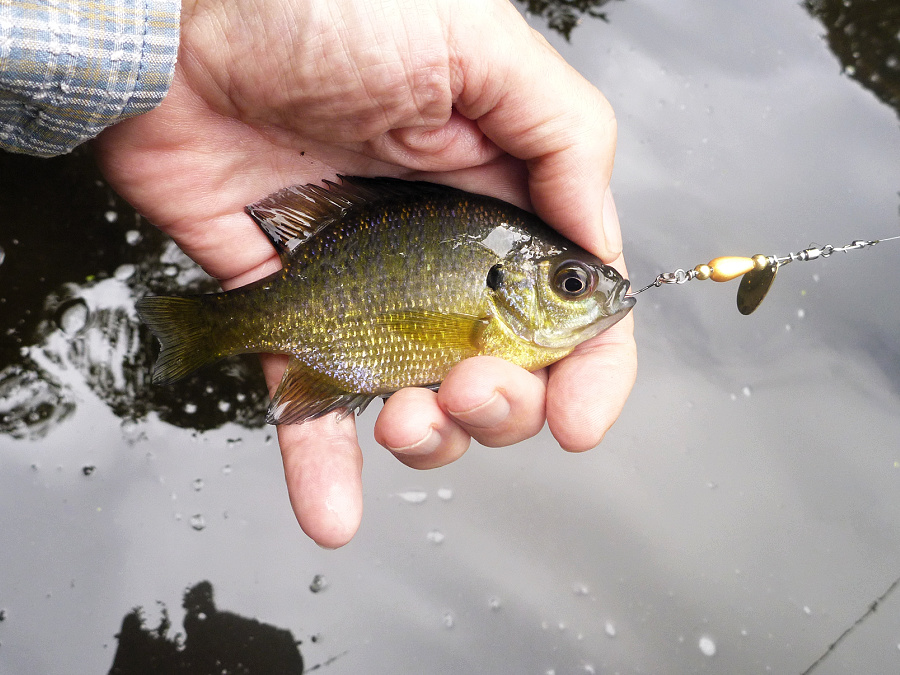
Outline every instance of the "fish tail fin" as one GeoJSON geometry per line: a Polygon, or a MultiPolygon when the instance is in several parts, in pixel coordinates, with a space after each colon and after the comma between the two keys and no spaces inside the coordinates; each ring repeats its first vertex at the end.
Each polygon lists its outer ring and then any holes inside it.
{"type": "Polygon", "coordinates": [[[161,350],[153,372],[152,382],[156,384],[171,384],[199,368],[217,360],[222,356],[214,330],[200,297],[148,296],[138,301],[136,308],[139,316],[161,343],[161,350]]]}

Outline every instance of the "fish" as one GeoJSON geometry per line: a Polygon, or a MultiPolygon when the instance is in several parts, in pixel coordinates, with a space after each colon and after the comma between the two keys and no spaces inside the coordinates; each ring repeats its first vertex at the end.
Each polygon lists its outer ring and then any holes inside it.
{"type": "Polygon", "coordinates": [[[287,367],[265,417],[270,424],[300,423],[337,411],[341,415],[361,413],[375,397],[385,397],[406,386],[437,388],[452,367],[464,359],[478,355],[495,355],[534,372],[569,355],[578,344],[603,332],[628,314],[636,300],[626,295],[630,284],[613,268],[556,232],[538,217],[502,200],[432,183],[399,179],[338,176],[338,180],[285,188],[244,209],[267,236],[280,256],[282,269],[261,280],[225,292],[188,296],[146,296],[137,302],[138,315],[160,342],[161,350],[152,374],[154,384],[171,384],[202,367],[229,356],[244,353],[273,353],[290,355],[287,367]]]}

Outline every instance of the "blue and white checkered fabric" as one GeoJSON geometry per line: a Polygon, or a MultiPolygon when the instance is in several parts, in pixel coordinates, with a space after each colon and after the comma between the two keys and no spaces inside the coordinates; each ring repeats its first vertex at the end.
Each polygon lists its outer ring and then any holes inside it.
{"type": "Polygon", "coordinates": [[[149,111],[161,102],[171,84],[179,41],[180,1],[165,0],[0,0],[0,148],[41,156],[49,156],[66,153],[117,121],[149,111]]]}

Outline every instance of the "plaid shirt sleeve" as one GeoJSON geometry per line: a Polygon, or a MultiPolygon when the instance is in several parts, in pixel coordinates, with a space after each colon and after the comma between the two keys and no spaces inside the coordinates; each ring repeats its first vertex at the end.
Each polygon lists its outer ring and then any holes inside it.
{"type": "Polygon", "coordinates": [[[66,153],[115,122],[150,111],[161,102],[171,84],[178,47],[180,12],[180,0],[0,0],[0,149],[42,156],[51,156],[66,153]]]}

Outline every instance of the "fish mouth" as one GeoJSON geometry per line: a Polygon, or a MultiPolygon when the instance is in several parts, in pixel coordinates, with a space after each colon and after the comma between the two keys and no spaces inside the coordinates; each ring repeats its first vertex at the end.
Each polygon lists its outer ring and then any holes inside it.
{"type": "Polygon", "coordinates": [[[611,316],[624,311],[626,313],[636,304],[636,297],[627,295],[631,285],[629,279],[622,279],[619,284],[615,293],[611,295],[607,303],[607,310],[611,316]]]}
{"type": "Polygon", "coordinates": [[[607,315],[592,325],[590,332],[592,337],[598,335],[607,330],[624,318],[631,310],[636,302],[636,298],[632,296],[626,296],[630,287],[630,282],[626,279],[622,279],[615,293],[611,295],[607,303],[607,315]]]}

